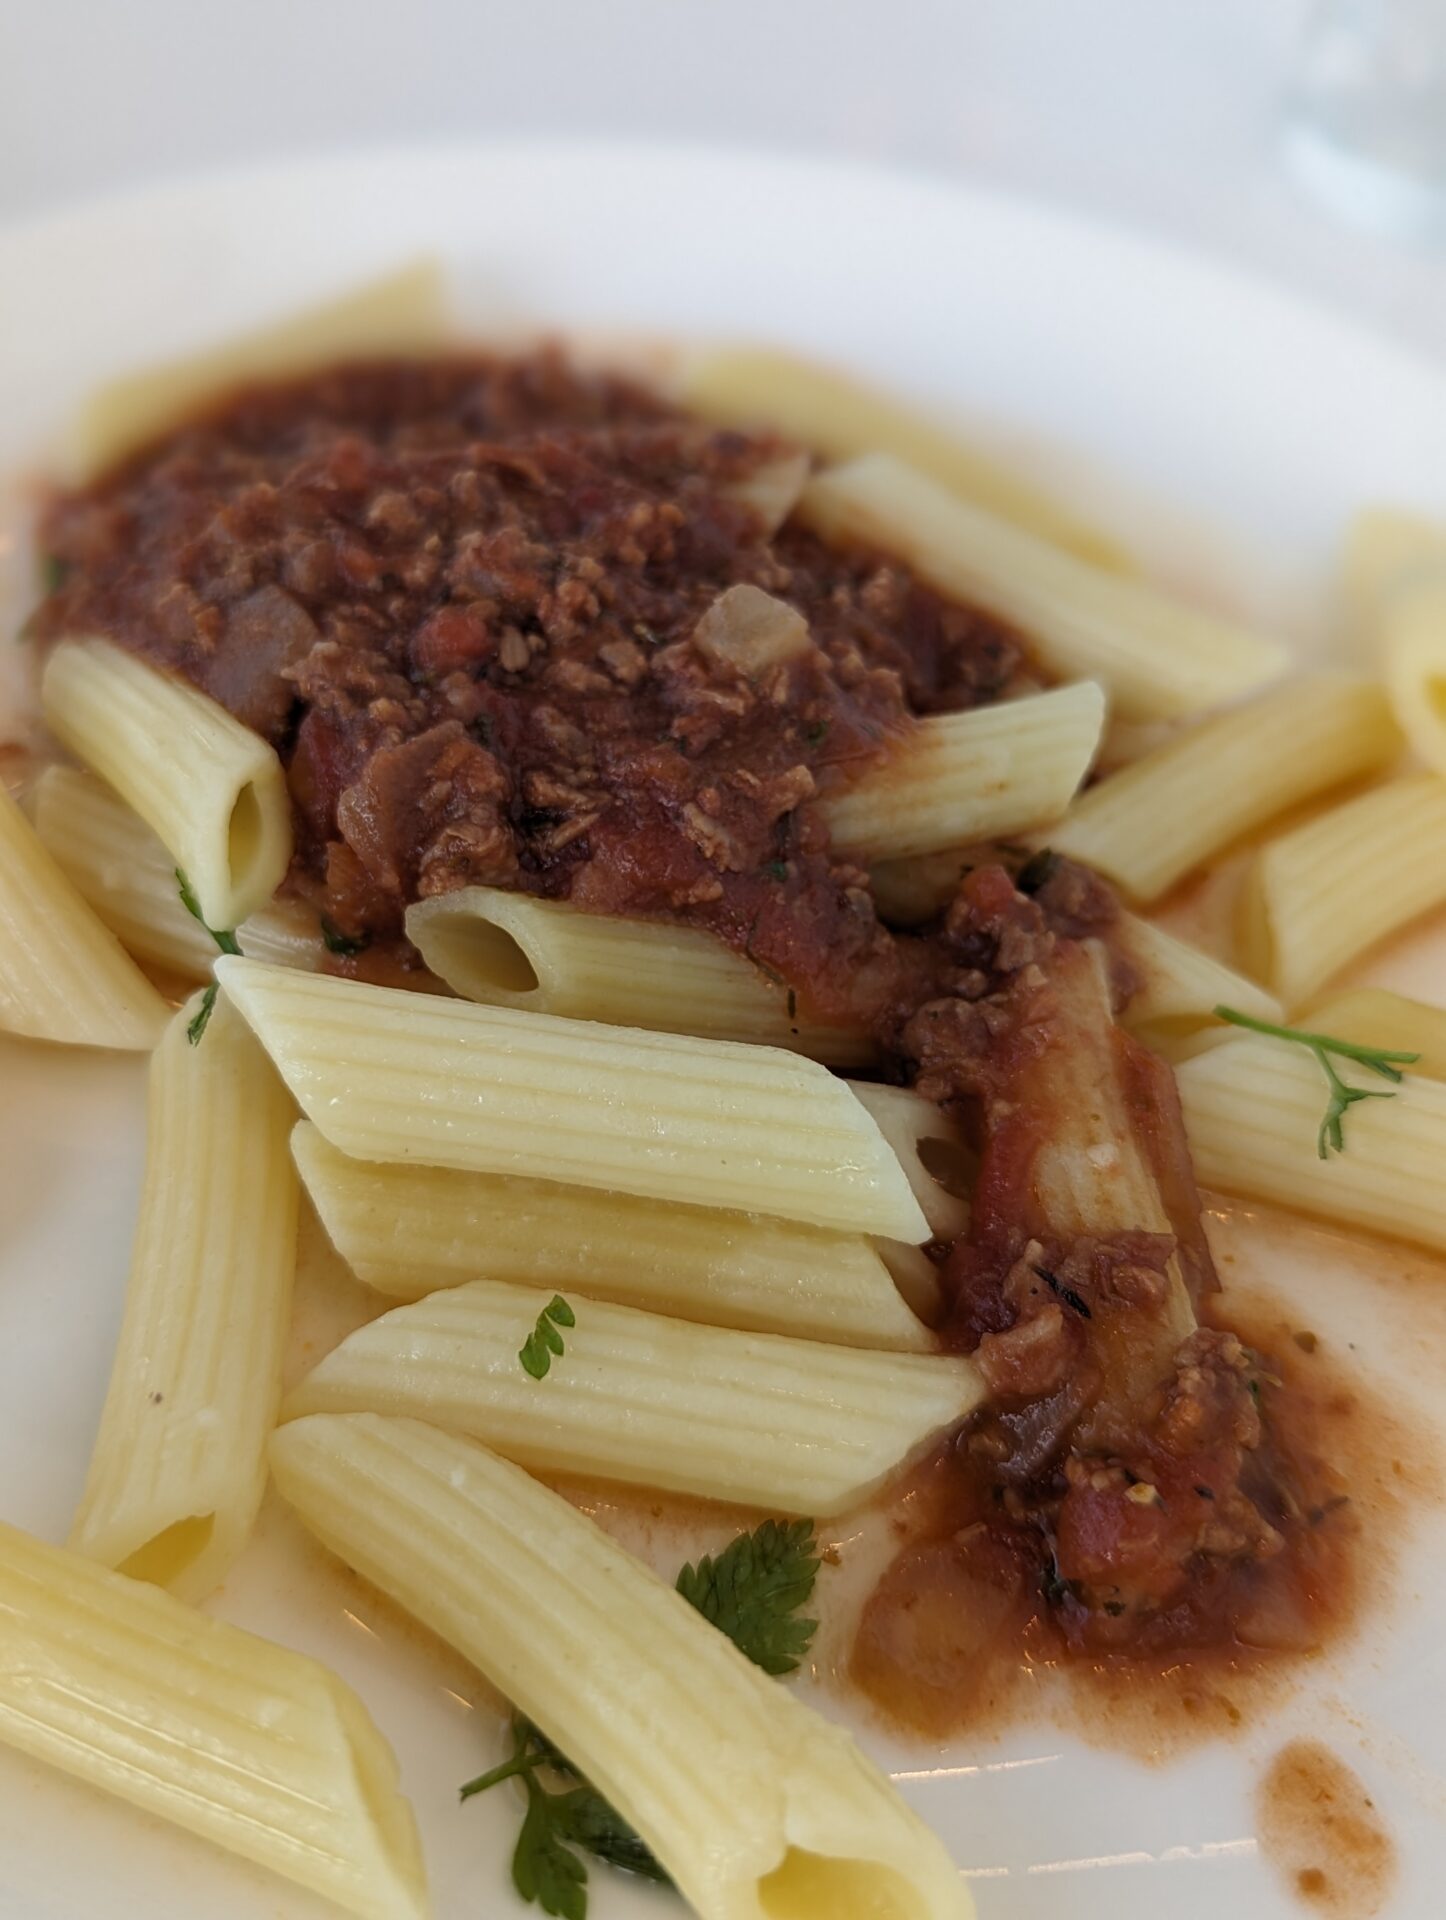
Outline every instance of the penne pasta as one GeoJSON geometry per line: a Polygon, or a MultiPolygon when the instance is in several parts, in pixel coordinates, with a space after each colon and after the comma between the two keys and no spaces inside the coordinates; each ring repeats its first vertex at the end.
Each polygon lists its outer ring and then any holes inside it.
{"type": "Polygon", "coordinates": [[[1418,1061],[1407,1070],[1412,1077],[1420,1075],[1446,1081],[1446,1008],[1427,1004],[1384,989],[1367,987],[1343,991],[1313,1002],[1298,1015],[1299,1024],[1310,1031],[1324,1033],[1357,1045],[1418,1054],[1418,1061]]]}
{"type": "Polygon", "coordinates": [[[890,454],[861,457],[812,479],[799,506],[804,518],[827,538],[855,541],[896,554],[937,590],[1019,627],[1040,665],[1062,680],[1090,678],[1103,684],[1113,710],[1126,719],[1175,718],[1219,705],[1279,678],[1287,663],[1284,648],[1244,627],[1172,600],[1142,583],[1115,577],[960,499],[890,454]]]}
{"type": "Polygon", "coordinates": [[[1257,1019],[1280,1023],[1284,1014],[1279,1002],[1257,984],[1203,950],[1134,915],[1122,914],[1112,932],[1113,942],[1136,971],[1139,984],[1121,1015],[1121,1023],[1156,1051],[1173,1060],[1198,1043],[1205,1032],[1222,1037],[1233,1031],[1215,1018],[1215,1008],[1223,1004],[1257,1019]]]}
{"type": "Polygon", "coordinates": [[[0,785],[0,1030],[39,1040],[124,1050],[148,1050],[159,1039],[169,1012],[164,1001],[93,912],[41,842],[11,795],[0,785]]]}
{"type": "Polygon", "coordinates": [[[72,429],[69,456],[72,483],[85,483],[218,398],[246,382],[297,376],[330,363],[423,352],[444,346],[452,333],[443,275],[436,261],[420,260],[327,301],[201,353],[118,378],[94,392],[72,429]]]}
{"type": "Polygon", "coordinates": [[[1349,530],[1343,556],[1341,587],[1347,618],[1360,650],[1374,657],[1379,616],[1397,589],[1446,568],[1446,524],[1423,515],[1384,506],[1373,506],[1358,512],[1349,530]]]}
{"type": "Polygon", "coordinates": [[[329,1144],[310,1122],[300,1122],[292,1135],[292,1151],[311,1199],[336,1249],[363,1282],[393,1299],[417,1299],[439,1288],[479,1279],[507,1280],[650,1309],[682,1319],[884,1350],[930,1350],[932,1337],[900,1296],[884,1263],[862,1236],[833,1234],[795,1223],[700,1207],[674,1207],[626,1195],[511,1177],[352,1160],[329,1144]]]}
{"type": "Polygon", "coordinates": [[[272,1468],[281,1492],[323,1543],[467,1657],[565,1752],[651,1848],[701,1920],[966,1920],[972,1903],[942,1847],[841,1729],[824,1721],[755,1667],[685,1601],[556,1494],[479,1447],[414,1422],[359,1416],[300,1419],[273,1439],[272,1468]]]}
{"type": "Polygon", "coordinates": [[[1291,1009],[1310,996],[1358,955],[1446,900],[1446,780],[1430,775],[1397,779],[1348,802],[1269,842],[1253,859],[1241,899],[1239,932],[1244,963],[1291,1009]]]}
{"type": "Polygon", "coordinates": [[[155,832],[187,875],[208,926],[228,930],[267,904],[286,873],[292,849],[290,802],[284,774],[274,749],[193,686],[103,639],[73,639],[60,642],[51,653],[42,678],[42,703],[47,723],[60,741],[113,788],[155,832]]]}
{"type": "Polygon", "coordinates": [[[875,863],[870,870],[870,888],[879,914],[886,924],[905,928],[918,926],[944,909],[952,899],[972,861],[962,848],[932,854],[875,863]]]}
{"type": "Polygon", "coordinates": [[[1397,722],[1419,758],[1438,775],[1446,774],[1446,564],[1445,560],[1434,573],[1396,589],[1380,616],[1379,645],[1387,692],[1397,722]]]}
{"type": "Polygon", "coordinates": [[[662,1199],[766,1214],[921,1243],[929,1230],[897,1161],[850,1090],[820,1066],[779,1050],[646,1032],[435,998],[223,957],[216,974],[277,1065],[304,1110],[333,1145],[359,1159],[415,1162],[479,1172],[518,1174],[662,1199]]]}
{"type": "Polygon", "coordinates": [[[1400,752],[1401,737],[1379,685],[1346,674],[1320,674],[1308,679],[1294,679],[1255,702],[1218,716],[1181,735],[1090,789],[1049,839],[1054,849],[1104,872],[1139,900],[1154,900],[1217,853],[1285,811],[1350,780],[1377,771],[1400,752]]]}
{"type": "MultiPolygon", "coordinates": [[[[1440,1174],[1446,1155],[1446,1086],[1411,1069],[1392,1098],[1367,1100],[1350,1108],[1348,1150],[1320,1159],[1315,1141],[1329,1092],[1319,1064],[1300,1046],[1243,1034],[1184,1063],[1176,1072],[1193,1156],[1203,1184],[1292,1207],[1352,1227],[1416,1242],[1446,1252],[1446,1189],[1440,1174]]],[[[1357,1083],[1385,1091],[1385,1083],[1363,1071],[1357,1083]]],[[[1385,1044],[1373,1032],[1371,1044],[1385,1044]]]]}
{"type": "Polygon", "coordinates": [[[1063,816],[1091,765],[1104,723],[1105,697],[1096,683],[1084,681],[1045,693],[959,713],[924,718],[894,747],[888,758],[822,802],[834,846],[843,856],[883,861],[926,855],[1042,826],[1063,816]]]}
{"type": "Polygon", "coordinates": [[[487,887],[467,887],[415,903],[406,914],[407,933],[429,969],[458,994],[486,1004],[714,1039],[746,1041],[788,1048],[835,1066],[863,1064],[875,1056],[872,1041],[864,1029],[833,1026],[809,1019],[784,986],[700,928],[586,913],[566,904],[487,887]]]}
{"type": "MultiPolygon", "coordinates": [[[[82,896],[131,955],[146,964],[183,978],[202,979],[210,975],[218,950],[212,936],[181,903],[174,861],[155,833],[102,782],[76,768],[53,764],[43,772],[35,788],[34,815],[36,832],[82,896]]],[[[296,902],[275,901],[235,929],[243,953],[278,964],[317,968],[326,956],[315,914],[296,902]]]]}
{"type": "Polygon", "coordinates": [[[909,1089],[861,1081],[850,1081],[853,1092],[878,1125],[881,1134],[897,1156],[935,1239],[951,1240],[966,1230],[970,1209],[965,1195],[973,1180],[975,1164],[960,1123],[934,1103],[909,1089]]]}
{"type": "Polygon", "coordinates": [[[399,1789],[396,1761],[357,1696],[320,1663],[194,1610],[165,1593],[0,1524],[0,1740],[310,1889],[368,1920],[424,1920],[429,1911],[420,1848],[411,1808],[399,1789]]]}
{"type": "Polygon", "coordinates": [[[990,456],[892,398],[831,369],[780,351],[735,346],[694,356],[682,369],[679,397],[686,406],[724,425],[761,428],[781,433],[836,461],[879,450],[897,456],[954,493],[1097,565],[1129,571],[1129,559],[1111,537],[1085,523],[990,456]]]}
{"type": "Polygon", "coordinates": [[[831,1515],[856,1504],[934,1435],[964,1419],[985,1397],[980,1377],[968,1360],[938,1355],[879,1353],[695,1324],[593,1299],[569,1299],[576,1318],[544,1379],[533,1378],[519,1356],[551,1296],[535,1288],[481,1280],[394,1309],[350,1334],[291,1392],[282,1421],[313,1413],[375,1412],[419,1419],[478,1439],[535,1472],[582,1475],[794,1514],[831,1515]]]}
{"type": "Polygon", "coordinates": [[[292,1105],[256,1041],[234,1009],[220,1000],[195,1045],[188,1036],[200,998],[178,1011],[151,1061],[147,1122],[147,1156],[123,1320],[104,1409],[70,1543],[79,1552],[195,1601],[221,1581],[251,1532],[265,1485],[265,1446],[280,1400],[280,1367],[289,1314],[296,1251],[297,1181],[288,1150],[292,1105]]]}

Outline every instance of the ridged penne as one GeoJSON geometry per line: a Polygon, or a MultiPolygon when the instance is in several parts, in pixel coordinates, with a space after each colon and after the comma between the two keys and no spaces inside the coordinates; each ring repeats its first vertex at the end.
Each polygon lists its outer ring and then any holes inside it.
{"type": "Polygon", "coordinates": [[[1351,524],[1344,549],[1341,582],[1346,614],[1360,653],[1375,658],[1378,618],[1395,590],[1446,566],[1446,523],[1413,512],[1377,505],[1360,510],[1351,524]]]}
{"type": "Polygon", "coordinates": [[[5,788],[0,785],[0,1029],[32,1039],[123,1050],[147,1050],[156,1044],[169,1014],[165,1003],[61,870],[5,788]]]}
{"type": "Polygon", "coordinates": [[[1280,677],[1288,661],[1283,647],[1241,626],[1170,599],[1143,583],[1115,577],[962,500],[891,455],[866,456],[813,478],[801,499],[800,514],[827,537],[858,542],[896,554],[939,591],[1018,626],[1044,669],[1063,680],[1095,679],[1105,687],[1112,709],[1125,719],[1174,718],[1224,703],[1280,677]]]}
{"type": "MultiPolygon", "coordinates": [[[[211,935],[182,904],[175,875],[176,861],[149,827],[102,782],[76,768],[53,764],[43,772],[34,791],[35,830],[80,893],[131,955],[149,965],[184,978],[201,979],[211,974],[218,949],[211,935]]],[[[325,960],[325,949],[315,915],[297,903],[275,901],[236,928],[237,940],[247,955],[279,964],[316,968],[325,960]]]]}
{"type": "MultiPolygon", "coordinates": [[[[1177,1076],[1193,1158],[1202,1184],[1290,1206],[1351,1227],[1415,1241],[1446,1252],[1446,1187],[1440,1172],[1446,1161],[1446,1085],[1410,1070],[1392,1097],[1353,1104],[1346,1122],[1346,1150],[1323,1160],[1317,1153],[1317,1136],[1329,1091],[1320,1066],[1301,1046],[1243,1034],[1180,1065],[1177,1076]]],[[[1341,1062],[1346,1077],[1373,1090],[1389,1091],[1373,1074],[1341,1062]]]]}
{"type": "Polygon", "coordinates": [[[1360,954],[1446,900],[1446,780],[1430,775],[1395,780],[1357,797],[1270,841],[1253,859],[1241,898],[1239,932],[1243,961],[1291,1009],[1310,996],[1360,954]]]}
{"type": "Polygon", "coordinates": [[[870,886],[879,915],[887,924],[903,927],[917,926],[942,910],[952,899],[971,862],[968,852],[962,847],[933,854],[873,863],[870,869],[870,886]]]}
{"type": "Polygon", "coordinates": [[[893,454],[958,495],[1099,566],[1130,569],[1119,543],[1022,479],[996,459],[886,395],[833,370],[780,351],[737,346],[695,355],[682,367],[679,396],[684,405],[723,424],[782,433],[832,460],[846,460],[875,450],[893,454]]]}
{"type": "Polygon", "coordinates": [[[613,1024],[784,1047],[832,1065],[860,1065],[876,1052],[866,1030],[828,1025],[808,1018],[784,986],[701,928],[586,913],[566,904],[487,887],[467,887],[418,902],[406,912],[407,933],[429,969],[457,993],[478,1002],[613,1024]]]}
{"type": "Polygon", "coordinates": [[[188,877],[208,925],[229,930],[268,903],[285,874],[292,848],[290,802],[280,761],[269,744],[193,686],[101,638],[64,639],[52,650],[42,678],[42,704],[48,725],[62,743],[112,787],[156,833],[188,877]]]}
{"type": "Polygon", "coordinates": [[[966,1230],[970,1208],[962,1190],[971,1185],[975,1164],[959,1122],[934,1103],[909,1089],[861,1081],[850,1081],[854,1093],[875,1120],[883,1136],[898,1157],[935,1239],[951,1239],[966,1230]]]}
{"type": "Polygon", "coordinates": [[[73,1524],[70,1545],[89,1557],[198,1601],[220,1582],[250,1533],[264,1491],[266,1440],[275,1421],[296,1254],[297,1180],[288,1149],[293,1107],[260,1047],[236,1011],[219,999],[197,1044],[187,1037],[200,998],[178,1011],[151,1062],[147,1114],[147,1154],[122,1327],[84,1493],[73,1524]]]}
{"type": "Polygon", "coordinates": [[[836,1231],[858,1231],[922,1243],[929,1231],[897,1160],[847,1086],[816,1064],[780,1050],[619,1028],[455,1001],[223,958],[216,974],[277,1065],[305,1112],[334,1145],[357,1158],[409,1162],[536,1178],[806,1221],[836,1231]]]}
{"type": "Polygon", "coordinates": [[[195,355],[117,378],[92,393],[72,429],[68,451],[71,481],[82,484],[244,382],[298,376],[328,363],[430,351],[444,346],[452,332],[442,271],[436,262],[421,260],[297,313],[195,355]]]}
{"type": "Polygon", "coordinates": [[[1311,1003],[1298,1016],[1298,1025],[1354,1044],[1420,1055],[1408,1072],[1440,1080],[1446,1079],[1446,1010],[1384,989],[1367,987],[1338,992],[1311,1003]]]}
{"type": "Polygon", "coordinates": [[[1387,691],[1395,718],[1418,757],[1438,775],[1446,775],[1446,593],[1446,562],[1444,558],[1437,568],[1423,578],[1400,586],[1391,596],[1379,619],[1379,648],[1387,691]]]}
{"type": "Polygon", "coordinates": [[[293,1153],[310,1197],[336,1249],[361,1280],[391,1298],[412,1299],[475,1279],[506,1280],[646,1308],[682,1319],[885,1350],[928,1350],[933,1344],[927,1330],[905,1304],[878,1254],[862,1236],[829,1233],[797,1223],[504,1176],[352,1160],[329,1144],[310,1122],[300,1122],[292,1135],[293,1153]]]}
{"type": "MultiPolygon", "coordinates": [[[[412,1807],[400,1793],[394,1756],[356,1695],[320,1663],[195,1610],[163,1592],[0,1524],[0,1741],[292,1880],[368,1920],[426,1920],[429,1909],[412,1807]]],[[[205,1912],[205,1893],[195,1891],[193,1910],[205,1912]]]]}
{"type": "Polygon", "coordinates": [[[1042,826],[1063,816],[1091,765],[1103,726],[1106,700],[1098,684],[1083,681],[1042,694],[918,721],[887,757],[822,803],[834,846],[843,856],[883,861],[933,853],[1042,826]]]}
{"type": "Polygon", "coordinates": [[[1278,1023],[1284,1018],[1280,1002],[1257,984],[1203,950],[1134,915],[1121,914],[1111,938],[1135,970],[1140,983],[1121,1016],[1122,1024],[1159,1052],[1173,1059],[1206,1029],[1214,1028],[1223,1036],[1232,1030],[1214,1019],[1214,1008],[1223,1004],[1257,1019],[1278,1023]]]}
{"type": "Polygon", "coordinates": [[[518,1357],[551,1297],[545,1290],[479,1280],[394,1309],[350,1334],[292,1391],[281,1416],[369,1411],[419,1419],[479,1439],[534,1471],[590,1476],[788,1513],[831,1515],[857,1503],[933,1435],[965,1418],[985,1396],[979,1374],[967,1360],[951,1356],[883,1353],[696,1324],[573,1295],[575,1321],[544,1379],[533,1378],[518,1357]]]}
{"type": "Polygon", "coordinates": [[[970,1920],[970,1896],[941,1846],[842,1730],[822,1720],[748,1661],[677,1594],[552,1491],[475,1445],[417,1423],[360,1415],[301,1419],[276,1434],[271,1457],[278,1488],[322,1542],[459,1651],[562,1748],[648,1844],[702,1920],[970,1920]]]}
{"type": "Polygon", "coordinates": [[[1049,837],[1051,847],[1106,874],[1138,899],[1155,900],[1210,857],[1292,807],[1351,780],[1378,770],[1398,754],[1403,741],[1379,684],[1333,672],[1293,680],[1256,701],[1206,721],[1093,787],[1049,837]]]}

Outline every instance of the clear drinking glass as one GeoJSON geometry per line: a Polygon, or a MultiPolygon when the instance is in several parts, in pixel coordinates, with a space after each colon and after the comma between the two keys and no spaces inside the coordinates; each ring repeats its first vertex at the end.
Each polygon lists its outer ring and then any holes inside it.
{"type": "Polygon", "coordinates": [[[1446,242],[1446,0],[1318,0],[1311,13],[1299,48],[1287,102],[1284,143],[1295,176],[1347,218],[1397,234],[1446,242]]]}

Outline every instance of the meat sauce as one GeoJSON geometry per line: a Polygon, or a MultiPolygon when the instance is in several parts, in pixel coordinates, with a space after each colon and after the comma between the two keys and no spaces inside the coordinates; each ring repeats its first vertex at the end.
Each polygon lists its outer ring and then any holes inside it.
{"type": "Polygon", "coordinates": [[[49,511],[44,535],[60,579],[33,626],[40,637],[98,631],[199,685],[275,745],[289,774],[297,842],[289,884],[352,944],[407,960],[401,920],[409,902],[474,882],[527,890],[595,912],[681,919],[712,931],[821,1014],[871,1029],[885,1073],[961,1118],[981,1163],[967,1233],[930,1249],[943,1285],[942,1343],[974,1355],[992,1386],[992,1408],[951,1438],[928,1474],[927,1527],[907,1543],[863,1620],[855,1669],[864,1683],[945,1723],[974,1683],[964,1649],[1013,1637],[1066,1660],[1153,1658],[1237,1641],[1250,1621],[1289,1615],[1347,1580],[1342,1496],[1271,1360],[1207,1317],[1215,1282],[1170,1071],[1114,1025],[1133,983],[1107,946],[1116,903],[1095,876],[1051,857],[980,848],[938,919],[909,933],[883,924],[865,870],[832,855],[820,802],[906,738],[915,720],[1039,685],[1019,635],[935,595],[886,557],[836,549],[759,511],[760,485],[796,452],[770,437],[713,430],[622,379],[584,374],[547,352],[360,367],[238,395],[49,511]],[[696,643],[699,622],[728,587],[758,587],[804,615],[811,645],[751,676],[696,643]]]}

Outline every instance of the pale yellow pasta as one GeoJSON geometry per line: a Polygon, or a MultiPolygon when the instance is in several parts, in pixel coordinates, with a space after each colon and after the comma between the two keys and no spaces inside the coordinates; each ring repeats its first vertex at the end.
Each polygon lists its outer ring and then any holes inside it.
{"type": "Polygon", "coordinates": [[[1309,1004],[1297,1016],[1298,1026],[1358,1045],[1418,1054],[1418,1060],[1408,1070],[1412,1077],[1422,1075],[1446,1081],[1446,1008],[1430,1005],[1384,989],[1366,987],[1331,994],[1309,1004]]]}
{"type": "Polygon", "coordinates": [[[45,720],[60,741],[113,788],[155,832],[188,877],[208,926],[229,930],[268,903],[285,874],[292,848],[290,801],[280,760],[270,745],[196,688],[103,639],[63,640],[50,654],[41,683],[45,720]]]}
{"type": "Polygon", "coordinates": [[[217,976],[267,1049],[306,1113],[334,1145],[358,1158],[518,1174],[662,1199],[772,1215],[922,1243],[929,1231],[897,1160],[848,1088],[815,1063],[775,1049],[648,1032],[449,1000],[278,968],[242,958],[222,958],[217,976]]]}
{"type": "Polygon", "coordinates": [[[273,1471],[280,1491],[324,1544],[460,1652],[563,1749],[650,1846],[700,1920],[967,1920],[970,1896],[942,1846],[841,1729],[823,1720],[755,1667],[669,1587],[552,1491],[474,1444],[418,1423],[360,1415],[302,1419],[279,1431],[272,1444],[273,1471]]]}
{"type": "MultiPolygon", "coordinates": [[[[1446,1090],[1440,1081],[1409,1070],[1392,1097],[1353,1104],[1345,1124],[1346,1151],[1320,1159],[1317,1138],[1329,1091],[1319,1063],[1298,1045],[1243,1034],[1184,1063],[1176,1070],[1192,1154],[1202,1184],[1292,1207],[1348,1226],[1410,1240],[1446,1253],[1446,1090]]],[[[1388,1092],[1387,1084],[1368,1071],[1340,1061],[1342,1075],[1354,1084],[1388,1092]]]]}
{"type": "MultiPolygon", "coordinates": [[[[183,978],[202,979],[211,973],[218,949],[211,935],[181,903],[173,857],[146,824],[100,780],[76,768],[53,764],[42,773],[34,793],[34,820],[38,834],[82,896],[135,959],[183,978]]],[[[275,901],[235,929],[243,953],[280,964],[316,968],[326,953],[316,916],[298,903],[275,901]]]]}
{"type": "Polygon", "coordinates": [[[1117,578],[964,501],[891,455],[866,456],[818,476],[805,489],[799,512],[826,537],[857,541],[896,554],[940,592],[1012,623],[1026,635],[1032,654],[1048,672],[1062,679],[1094,678],[1104,686],[1113,711],[1127,719],[1174,718],[1219,705],[1280,677],[1288,661],[1281,645],[1246,628],[1177,601],[1140,582],[1117,578]]]}
{"type": "Polygon", "coordinates": [[[917,926],[942,910],[953,897],[962,878],[974,862],[967,850],[960,848],[923,856],[875,863],[870,867],[870,888],[879,913],[888,924],[906,927],[917,926]]]}
{"type": "Polygon", "coordinates": [[[1037,695],[919,721],[880,764],[869,769],[822,803],[833,843],[840,855],[868,860],[904,859],[1022,832],[1058,820],[1068,807],[1091,764],[1103,726],[1106,701],[1098,685],[1087,680],[1037,695]]]}
{"type": "Polygon", "coordinates": [[[292,1391],[281,1416],[369,1411],[416,1418],[479,1439],[533,1471],[590,1476],[793,1514],[831,1515],[856,1504],[936,1433],[961,1421],[985,1396],[979,1374],[969,1361],[953,1356],[883,1353],[688,1322],[576,1295],[567,1297],[576,1319],[544,1378],[533,1378],[518,1357],[551,1297],[547,1290],[478,1280],[394,1309],[350,1334],[292,1391]]]}
{"type": "Polygon", "coordinates": [[[745,480],[733,484],[725,489],[728,494],[747,505],[758,517],[765,532],[771,535],[782,526],[794,509],[808,478],[811,462],[808,453],[784,454],[761,465],[745,480]]]}
{"type": "Polygon", "coordinates": [[[1401,586],[1391,596],[1379,620],[1379,647],[1388,696],[1397,722],[1420,759],[1438,775],[1446,774],[1446,564],[1445,560],[1437,571],[1427,578],[1401,586]]]}
{"type": "Polygon", "coordinates": [[[717,1039],[747,1041],[787,1048],[836,1066],[861,1065],[876,1052],[867,1031],[812,1020],[783,985],[701,928],[586,913],[569,905],[490,887],[466,887],[418,902],[407,910],[406,929],[430,971],[467,999],[498,1006],[717,1039]]]}
{"type": "Polygon", "coordinates": [[[1222,1036],[1233,1030],[1214,1018],[1215,1007],[1225,1005],[1254,1018],[1279,1023],[1284,1016],[1280,1003],[1257,984],[1203,950],[1134,915],[1121,914],[1111,938],[1135,969],[1139,984],[1121,1015],[1122,1024],[1158,1051],[1173,1059],[1192,1048],[1206,1031],[1222,1036]]]}
{"type": "MultiPolygon", "coordinates": [[[[357,1696],[322,1664],[203,1614],[163,1592],[0,1524],[0,1741],[298,1883],[368,1920],[426,1920],[429,1910],[419,1843],[410,1805],[400,1793],[395,1758],[357,1696]]],[[[194,1890],[193,1911],[206,1911],[204,1890],[194,1890]]]]}
{"type": "Polygon", "coordinates": [[[514,1177],[352,1160],[329,1144],[310,1122],[300,1122],[292,1136],[293,1153],[312,1201],[335,1247],[362,1281],[392,1298],[411,1299],[474,1279],[507,1280],[655,1310],[681,1319],[886,1350],[927,1350],[933,1343],[926,1329],[906,1305],[879,1255],[862,1236],[829,1233],[797,1223],[514,1177]]]}
{"type": "Polygon", "coordinates": [[[1446,523],[1406,510],[1374,505],[1358,512],[1349,529],[1343,557],[1342,590],[1347,617],[1359,650],[1374,659],[1379,615],[1397,589],[1446,568],[1446,523]]]}
{"type": "Polygon", "coordinates": [[[1350,780],[1377,771],[1401,752],[1402,739],[1380,685],[1346,674],[1324,673],[1291,681],[1251,703],[1205,721],[1090,789],[1049,837],[1052,848],[1103,872],[1140,900],[1154,900],[1217,853],[1285,811],[1350,780]]]}
{"type": "Polygon", "coordinates": [[[0,785],[0,1030],[39,1040],[122,1050],[148,1050],[163,1032],[168,1010],[163,1000],[61,870],[5,788],[0,785]]]}
{"type": "Polygon", "coordinates": [[[68,458],[72,481],[83,483],[243,383],[297,376],[341,361],[430,352],[445,346],[453,331],[442,272],[437,263],[423,259],[298,313],[194,355],[117,378],[95,391],[72,428],[68,458]]]}
{"type": "Polygon", "coordinates": [[[861,1081],[851,1081],[852,1090],[876,1122],[885,1140],[896,1154],[935,1239],[953,1239],[965,1230],[970,1215],[966,1195],[976,1168],[959,1122],[935,1104],[909,1089],[861,1081]]]}
{"type": "Polygon", "coordinates": [[[234,1009],[219,999],[197,1043],[187,1029],[201,1007],[199,995],[177,1013],[151,1061],[147,1111],[147,1153],[122,1326],[86,1484],[69,1543],[85,1555],[198,1601],[218,1585],[248,1538],[265,1488],[265,1443],[279,1406],[281,1356],[288,1322],[296,1252],[297,1180],[288,1149],[292,1104],[254,1037],[234,1009]]]}
{"type": "Polygon", "coordinates": [[[690,408],[724,424],[785,434],[830,459],[844,460],[877,450],[894,455],[962,497],[1098,565],[1128,570],[1129,562],[1118,542],[1012,472],[1005,464],[896,400],[841,373],[784,352],[736,346],[693,356],[682,367],[679,398],[690,408]]]}
{"type": "Polygon", "coordinates": [[[1430,775],[1395,780],[1348,802],[1269,842],[1253,860],[1241,899],[1240,936],[1244,963],[1292,1009],[1315,992],[1358,955],[1446,900],[1446,780],[1430,775]]]}

